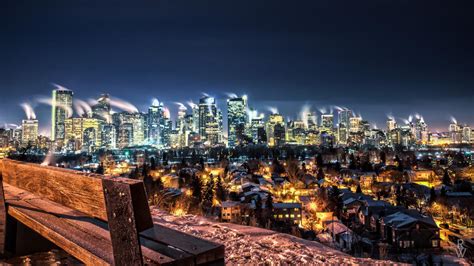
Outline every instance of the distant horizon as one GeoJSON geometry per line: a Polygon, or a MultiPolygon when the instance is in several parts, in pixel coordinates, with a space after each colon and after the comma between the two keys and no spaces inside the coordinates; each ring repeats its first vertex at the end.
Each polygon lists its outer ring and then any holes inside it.
{"type": "MultiPolygon", "coordinates": [[[[380,129],[385,129],[387,120],[389,116],[394,117],[398,125],[403,125],[410,115],[414,117],[417,113],[422,116],[428,125],[429,132],[447,132],[454,116],[448,114],[444,120],[438,120],[438,126],[431,123],[430,117],[424,116],[422,112],[407,112],[402,115],[399,115],[392,112],[383,112],[372,114],[365,114],[348,106],[342,105],[331,105],[317,104],[317,102],[305,101],[253,101],[251,94],[244,93],[240,94],[233,92],[221,92],[216,94],[204,92],[196,93],[196,97],[180,101],[176,100],[163,100],[158,97],[152,97],[147,101],[136,104],[124,98],[120,99],[134,105],[141,113],[148,113],[148,108],[152,103],[153,99],[157,99],[170,109],[172,121],[176,119],[179,103],[183,104],[188,108],[187,113],[191,111],[187,102],[191,101],[197,104],[200,98],[207,95],[216,99],[218,107],[223,112],[224,118],[224,133],[226,133],[227,125],[227,120],[226,99],[230,99],[229,95],[233,94],[239,97],[247,94],[249,107],[257,110],[259,114],[262,113],[267,117],[273,112],[269,109],[275,109],[287,120],[298,120],[301,109],[309,106],[311,111],[318,116],[318,124],[320,120],[321,111],[325,111],[325,114],[333,112],[335,125],[337,125],[337,108],[346,108],[353,111],[354,115],[359,116],[368,121],[372,126],[376,126],[380,129]],[[293,110],[293,106],[298,106],[300,104],[300,110],[293,110]]],[[[54,85],[58,85],[66,89],[73,91],[75,100],[79,100],[88,101],[92,99],[97,99],[100,95],[105,94],[116,97],[111,91],[102,91],[94,95],[78,98],[81,93],[61,84],[52,83],[51,88],[50,95],[37,95],[18,104],[16,110],[11,110],[10,115],[13,111],[14,116],[20,117],[18,121],[0,122],[0,127],[4,128],[9,124],[15,124],[20,126],[23,119],[27,119],[26,115],[21,106],[22,103],[28,103],[33,107],[36,117],[39,122],[39,134],[45,136],[50,136],[51,122],[51,107],[44,103],[46,98],[51,98],[52,91],[55,89],[54,85]]],[[[472,126],[472,121],[471,123],[456,119],[458,124],[472,126]]],[[[79,117],[74,107],[74,112],[73,117],[79,117]]],[[[124,110],[115,108],[114,111],[119,112],[124,110]]]]}

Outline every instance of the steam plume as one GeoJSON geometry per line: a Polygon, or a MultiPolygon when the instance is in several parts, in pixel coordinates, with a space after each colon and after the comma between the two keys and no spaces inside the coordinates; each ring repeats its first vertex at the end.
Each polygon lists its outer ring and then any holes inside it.
{"type": "Polygon", "coordinates": [[[36,119],[36,115],[32,106],[28,103],[23,103],[19,105],[24,109],[26,116],[28,120],[32,119],[36,119]]]}
{"type": "Polygon", "coordinates": [[[120,98],[111,97],[110,100],[110,105],[113,107],[115,107],[124,111],[126,111],[130,113],[135,113],[139,112],[137,108],[132,104],[126,101],[119,99],[120,98]]]}

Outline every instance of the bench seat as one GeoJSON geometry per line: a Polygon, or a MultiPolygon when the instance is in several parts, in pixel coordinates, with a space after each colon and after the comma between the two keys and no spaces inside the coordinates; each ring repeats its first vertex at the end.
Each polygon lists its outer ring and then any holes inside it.
{"type": "MultiPolygon", "coordinates": [[[[3,187],[8,215],[30,228],[84,263],[92,265],[109,265],[114,264],[111,239],[107,223],[91,217],[81,212],[40,197],[25,190],[10,185],[4,182],[3,187]]],[[[144,264],[171,265],[192,265],[216,262],[222,264],[224,260],[224,246],[179,232],[154,223],[152,228],[147,229],[139,233],[141,247],[144,264]]]]}

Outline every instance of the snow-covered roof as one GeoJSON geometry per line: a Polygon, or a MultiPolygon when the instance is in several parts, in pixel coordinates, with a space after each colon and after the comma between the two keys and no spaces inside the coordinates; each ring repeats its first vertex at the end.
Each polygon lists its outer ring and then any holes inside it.
{"type": "Polygon", "coordinates": [[[290,208],[301,208],[301,204],[299,203],[273,203],[273,208],[279,209],[290,208]]]}

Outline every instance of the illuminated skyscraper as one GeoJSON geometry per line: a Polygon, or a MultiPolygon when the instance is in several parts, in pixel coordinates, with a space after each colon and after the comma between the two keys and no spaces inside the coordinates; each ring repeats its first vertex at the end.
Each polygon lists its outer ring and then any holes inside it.
{"type": "Polygon", "coordinates": [[[165,107],[163,110],[163,117],[161,121],[162,124],[160,124],[161,132],[161,141],[162,146],[166,147],[170,147],[171,145],[171,136],[173,128],[172,127],[172,123],[169,109],[165,107]]]}
{"type": "Polygon", "coordinates": [[[247,111],[247,96],[244,95],[243,97],[237,98],[228,99],[227,102],[228,128],[228,146],[233,147],[241,143],[244,136],[248,120],[247,111]]]}
{"type": "Polygon", "coordinates": [[[250,124],[250,128],[251,136],[253,143],[258,144],[263,144],[267,142],[267,137],[265,129],[265,124],[263,120],[264,118],[264,114],[259,114],[261,115],[254,114],[252,117],[250,124]]]}
{"type": "Polygon", "coordinates": [[[69,90],[63,88],[59,89],[53,90],[52,95],[52,124],[51,139],[54,141],[64,141],[65,137],[65,127],[64,123],[66,119],[72,116],[73,92],[69,90]]]}
{"type": "Polygon", "coordinates": [[[96,118],[78,117],[80,118],[69,118],[65,120],[65,138],[66,142],[74,142],[74,150],[80,150],[88,152],[91,152],[98,148],[102,145],[102,126],[104,123],[102,119],[96,118]]]}
{"type": "Polygon", "coordinates": [[[22,129],[21,142],[22,146],[33,145],[35,145],[37,141],[38,133],[38,120],[34,119],[25,119],[27,120],[22,120],[22,129]]]}
{"type": "Polygon", "coordinates": [[[449,125],[449,133],[451,137],[451,142],[454,143],[460,143],[462,138],[461,127],[456,123],[458,122],[454,122],[449,125]]]}
{"type": "Polygon", "coordinates": [[[279,114],[271,114],[267,122],[266,129],[268,145],[271,146],[279,146],[285,143],[286,136],[285,129],[285,124],[283,116],[279,114]]]}
{"type": "Polygon", "coordinates": [[[110,123],[111,119],[110,116],[111,108],[110,103],[110,99],[108,94],[102,94],[99,99],[98,99],[96,104],[91,107],[93,115],[94,118],[98,118],[108,122],[110,123]]]}
{"type": "Polygon", "coordinates": [[[337,131],[338,129],[337,135],[337,139],[338,143],[343,144],[347,144],[349,134],[350,120],[351,116],[352,118],[352,111],[347,109],[343,109],[338,111],[338,126],[337,131]]]}
{"type": "Polygon", "coordinates": [[[417,143],[427,143],[428,141],[428,129],[427,125],[424,120],[423,117],[419,116],[417,116],[415,122],[415,139],[417,143]]]}
{"type": "Polygon", "coordinates": [[[147,129],[148,137],[147,135],[148,141],[151,145],[157,145],[161,144],[161,126],[163,123],[163,104],[161,103],[156,99],[154,99],[151,106],[150,106],[148,110],[147,123],[148,131],[147,129]]]}
{"type": "Polygon", "coordinates": [[[116,126],[118,133],[118,144],[120,148],[128,146],[137,145],[143,145],[145,141],[145,136],[146,118],[145,114],[141,113],[137,113],[121,112],[113,115],[114,125],[116,126]]]}
{"type": "Polygon", "coordinates": [[[361,126],[362,118],[362,117],[357,116],[359,117],[350,117],[349,122],[349,132],[354,133],[361,132],[362,130],[361,126]]]}
{"type": "Polygon", "coordinates": [[[338,122],[340,127],[350,128],[349,127],[349,121],[352,116],[352,111],[347,109],[343,109],[338,111],[338,122]]]}
{"type": "Polygon", "coordinates": [[[330,135],[333,135],[334,119],[334,118],[333,114],[322,114],[321,117],[321,131],[324,132],[325,132],[330,135]]]}
{"type": "Polygon", "coordinates": [[[390,117],[389,117],[386,123],[387,127],[387,132],[389,132],[393,130],[397,127],[397,124],[394,118],[390,117]]]}
{"type": "Polygon", "coordinates": [[[472,131],[470,127],[466,125],[464,125],[462,131],[462,142],[465,143],[471,143],[472,139],[472,131]]]}
{"type": "Polygon", "coordinates": [[[114,149],[118,146],[116,144],[117,139],[117,135],[116,128],[111,124],[107,123],[103,125],[101,134],[102,142],[102,147],[109,149],[114,149]]]}
{"type": "Polygon", "coordinates": [[[217,144],[221,141],[222,127],[222,116],[218,110],[215,99],[211,97],[204,96],[200,99],[199,104],[199,132],[202,141],[208,145],[213,145],[217,144]]]}

